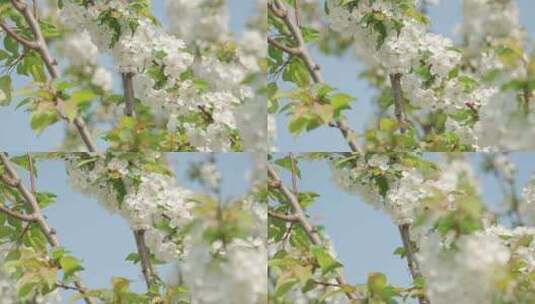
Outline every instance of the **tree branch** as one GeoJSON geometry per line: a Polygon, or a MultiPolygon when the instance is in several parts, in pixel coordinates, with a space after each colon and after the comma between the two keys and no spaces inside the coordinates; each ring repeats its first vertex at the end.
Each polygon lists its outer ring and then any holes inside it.
{"type": "Polygon", "coordinates": [[[267,39],[268,39],[268,43],[278,49],[291,55],[298,56],[300,55],[300,50],[296,48],[289,47],[281,43],[274,38],[268,36],[267,39]]]}
{"type": "Polygon", "coordinates": [[[157,277],[156,276],[150,261],[150,253],[148,248],[145,242],[145,230],[135,230],[134,235],[136,243],[143,275],[146,283],[146,285],[149,290],[155,285],[157,277]]]}
{"type": "MultiPolygon", "coordinates": [[[[413,280],[422,277],[417,260],[415,255],[417,250],[414,243],[410,237],[410,224],[404,224],[398,226],[402,240],[403,245],[405,250],[405,254],[407,261],[408,266],[413,280]]],[[[429,300],[425,294],[418,296],[419,304],[430,304],[429,300]]]]}
{"type": "MultiPolygon", "coordinates": [[[[51,55],[36,17],[33,13],[31,7],[25,3],[18,0],[10,0],[14,8],[21,13],[28,24],[34,37],[35,50],[39,53],[44,63],[51,78],[56,80],[60,75],[59,70],[57,67],[57,62],[51,55]]],[[[84,121],[81,117],[76,117],[73,122],[77,129],[88,150],[91,152],[96,152],[97,150],[96,146],[84,121]]],[[[63,104],[63,100],[57,99],[57,103],[56,107],[58,112],[62,115],[63,104]]]]}
{"type": "Polygon", "coordinates": [[[0,212],[7,214],[7,215],[26,222],[31,222],[36,221],[36,220],[35,216],[31,215],[23,214],[13,210],[4,205],[0,205],[0,212]]]}
{"type": "MultiPolygon", "coordinates": [[[[10,179],[14,181],[17,189],[20,192],[32,211],[33,216],[35,217],[34,221],[38,224],[40,229],[43,233],[52,247],[59,247],[60,245],[58,238],[57,238],[55,230],[51,228],[49,224],[43,215],[36,198],[22,183],[17,173],[6,154],[2,152],[0,155],[0,160],[4,167],[10,179]]],[[[86,289],[81,282],[77,280],[74,283],[79,289],[87,304],[94,304],[94,301],[86,295],[86,289]]]]}
{"type": "MultiPolygon", "coordinates": [[[[305,213],[300,204],[295,194],[283,184],[280,178],[275,170],[272,166],[268,165],[267,167],[269,176],[272,180],[271,184],[279,190],[286,198],[288,202],[292,208],[296,219],[302,227],[310,240],[315,245],[324,246],[320,236],[312,225],[308,220],[305,213]]],[[[336,280],[341,286],[349,285],[342,276],[340,273],[336,276],[336,280]]],[[[345,290],[345,294],[349,300],[355,299],[355,295],[345,290]]]]}
{"type": "MultiPolygon", "coordinates": [[[[140,229],[133,232],[140,261],[141,268],[146,284],[148,291],[155,285],[157,276],[156,276],[150,260],[150,252],[145,241],[145,230],[140,229]]],[[[135,116],[134,109],[135,94],[134,90],[133,81],[134,73],[128,72],[130,73],[122,73],[123,95],[124,96],[125,108],[124,112],[126,116],[131,117],[135,116]]]]}
{"type": "Polygon", "coordinates": [[[28,40],[20,36],[11,28],[6,24],[4,22],[0,22],[0,27],[5,31],[7,35],[11,37],[24,46],[30,49],[36,49],[39,47],[37,43],[28,40]]]}
{"type": "Polygon", "coordinates": [[[133,117],[134,115],[134,104],[135,98],[133,84],[133,79],[134,73],[121,73],[122,79],[124,95],[125,108],[124,112],[126,116],[133,117]]]}
{"type": "Polygon", "coordinates": [[[405,132],[404,110],[403,97],[402,93],[401,84],[401,74],[397,73],[395,74],[391,74],[390,77],[394,101],[395,112],[395,116],[400,126],[401,133],[405,132]]]}
{"type": "Polygon", "coordinates": [[[275,218],[286,222],[290,222],[294,223],[299,221],[299,219],[294,215],[290,215],[278,213],[274,211],[270,210],[268,210],[268,215],[275,218]]]}
{"type": "MultiPolygon", "coordinates": [[[[323,83],[323,81],[320,72],[320,67],[314,62],[307,49],[305,41],[300,27],[293,21],[283,3],[279,0],[274,0],[273,3],[268,3],[268,9],[272,14],[284,22],[290,31],[292,36],[296,42],[297,46],[294,53],[287,53],[298,57],[302,60],[315,83],[323,83]]],[[[350,148],[354,152],[358,152],[359,150],[358,146],[355,140],[350,136],[353,133],[344,121],[340,120],[330,125],[339,129],[350,148]]],[[[283,48],[282,50],[286,52],[283,48]]]]}

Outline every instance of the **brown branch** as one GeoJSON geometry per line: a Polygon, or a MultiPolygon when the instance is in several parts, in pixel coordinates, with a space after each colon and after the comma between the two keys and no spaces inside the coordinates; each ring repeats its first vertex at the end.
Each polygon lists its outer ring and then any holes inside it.
{"type": "Polygon", "coordinates": [[[14,39],[25,47],[31,49],[36,49],[39,47],[37,43],[28,40],[24,38],[19,35],[11,28],[6,24],[4,22],[0,22],[0,26],[6,33],[6,34],[14,39]]]}
{"type": "MultiPolygon", "coordinates": [[[[145,230],[135,230],[133,232],[140,261],[141,268],[146,284],[148,291],[156,284],[156,276],[150,260],[150,252],[145,241],[145,230]]],[[[122,79],[125,107],[124,114],[129,117],[134,117],[135,114],[134,109],[135,94],[134,90],[133,81],[134,73],[121,73],[122,79]]]]}
{"type": "Polygon", "coordinates": [[[267,39],[268,39],[268,43],[278,49],[291,55],[298,56],[299,56],[300,52],[300,50],[296,48],[289,47],[281,43],[274,38],[268,36],[267,39]]]}
{"type": "Polygon", "coordinates": [[[23,214],[13,210],[3,205],[0,205],[0,212],[4,213],[19,220],[27,222],[31,222],[36,221],[36,220],[35,216],[31,215],[23,214]]]}
{"type": "Polygon", "coordinates": [[[400,126],[400,129],[403,134],[405,132],[404,110],[403,98],[401,86],[401,74],[397,73],[395,74],[391,74],[390,77],[394,101],[394,106],[395,116],[400,126]]]}
{"type": "Polygon", "coordinates": [[[56,286],[63,289],[69,290],[80,291],[80,289],[79,288],[75,286],[71,286],[64,284],[60,282],[56,282],[56,286]]]}
{"type": "MultiPolygon", "coordinates": [[[[40,208],[37,200],[33,193],[30,192],[22,183],[17,173],[6,154],[2,152],[0,155],[0,160],[4,167],[9,178],[15,182],[16,187],[23,197],[31,209],[34,217],[35,217],[34,221],[38,224],[40,229],[47,239],[48,243],[53,247],[59,247],[60,244],[55,231],[49,224],[45,218],[40,208]]],[[[74,283],[79,289],[87,304],[94,304],[94,301],[86,295],[86,289],[80,281],[75,281],[74,283]]]]}
{"type": "MultiPolygon", "coordinates": [[[[408,266],[413,280],[422,277],[417,260],[415,255],[417,250],[415,245],[413,241],[411,240],[410,235],[410,224],[404,224],[398,226],[402,240],[403,245],[405,250],[405,254],[407,261],[408,266]]],[[[430,304],[429,298],[424,294],[418,296],[419,304],[430,304]]]]}
{"type": "Polygon", "coordinates": [[[30,153],[27,154],[27,155],[29,166],[29,173],[31,192],[35,195],[36,193],[36,185],[34,169],[33,159],[30,153]]]}
{"type": "MultiPolygon", "coordinates": [[[[275,170],[272,166],[268,165],[267,168],[269,177],[273,180],[271,184],[277,188],[286,198],[292,209],[297,220],[301,226],[304,230],[311,242],[315,245],[324,246],[320,236],[312,225],[308,220],[306,215],[300,204],[298,199],[295,194],[282,183],[282,181],[275,170]]],[[[340,273],[336,277],[336,281],[343,286],[349,285],[342,276],[340,273]]],[[[351,292],[345,291],[345,294],[349,300],[355,299],[355,296],[351,292]]]]}
{"type": "Polygon", "coordinates": [[[12,178],[7,175],[4,174],[0,176],[0,179],[6,184],[11,187],[18,187],[18,186],[20,182],[19,180],[16,180],[12,178]]]}
{"type": "Polygon", "coordinates": [[[296,25],[299,27],[301,27],[302,14],[301,13],[301,1],[299,0],[294,0],[295,2],[294,8],[295,12],[295,17],[296,25]]]}
{"type": "Polygon", "coordinates": [[[295,158],[293,154],[294,153],[289,153],[289,156],[291,168],[291,173],[292,189],[294,193],[297,197],[298,194],[297,179],[297,171],[295,158]]]}
{"type": "MultiPolygon", "coordinates": [[[[286,25],[290,31],[292,36],[297,44],[294,54],[290,53],[289,54],[299,57],[305,65],[314,82],[319,84],[323,82],[320,72],[320,67],[316,64],[307,50],[305,41],[300,27],[293,21],[283,3],[279,0],[274,0],[273,3],[268,3],[268,9],[274,16],[282,20],[286,25]]],[[[358,144],[350,135],[354,133],[344,121],[340,120],[330,125],[338,129],[342,134],[344,138],[353,152],[359,152],[358,144]]]]}
{"type": "Polygon", "coordinates": [[[154,270],[150,261],[150,253],[148,248],[145,242],[145,230],[134,230],[134,236],[136,243],[143,275],[146,283],[146,285],[149,290],[155,285],[157,277],[155,274],[154,270]]]}
{"type": "Polygon", "coordinates": [[[133,117],[134,115],[134,105],[135,97],[134,92],[133,81],[134,73],[122,73],[121,76],[122,76],[122,80],[124,95],[125,108],[124,112],[126,116],[133,117]]]}
{"type": "MultiPolygon", "coordinates": [[[[57,62],[51,55],[44,37],[41,30],[39,23],[32,11],[31,7],[25,3],[18,0],[10,0],[14,8],[21,13],[28,24],[35,40],[35,49],[40,55],[44,63],[51,78],[56,80],[60,75],[59,70],[57,67],[57,62]]],[[[96,152],[97,150],[96,146],[84,121],[81,117],[76,117],[73,122],[77,129],[88,150],[91,152],[96,152]]],[[[62,114],[63,104],[63,100],[57,99],[56,108],[63,118],[62,114]]]]}
{"type": "Polygon", "coordinates": [[[290,222],[295,223],[293,222],[297,222],[300,220],[294,215],[290,215],[278,213],[274,211],[270,210],[268,210],[268,215],[275,218],[286,222],[290,222]]]}

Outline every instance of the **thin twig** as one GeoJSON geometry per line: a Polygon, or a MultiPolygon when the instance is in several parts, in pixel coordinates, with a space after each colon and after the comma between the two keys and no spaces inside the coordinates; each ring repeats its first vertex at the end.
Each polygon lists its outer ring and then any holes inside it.
{"type": "Polygon", "coordinates": [[[268,215],[277,219],[287,222],[292,222],[290,223],[298,222],[299,220],[296,216],[292,215],[283,214],[270,210],[268,210],[268,215]]]}
{"type": "Polygon", "coordinates": [[[395,116],[399,124],[401,132],[403,133],[405,132],[404,110],[403,98],[401,86],[401,74],[397,73],[395,74],[391,74],[390,77],[391,85],[393,94],[394,102],[394,106],[395,116]]]}
{"type": "MultiPolygon", "coordinates": [[[[407,261],[408,266],[413,280],[422,277],[416,257],[416,250],[414,242],[410,238],[410,224],[404,224],[398,226],[402,240],[403,245],[405,250],[405,254],[407,261]]],[[[424,294],[418,296],[419,304],[429,304],[430,302],[426,295],[424,294]]]]}
{"type": "Polygon", "coordinates": [[[34,169],[33,159],[30,153],[28,153],[27,158],[28,158],[29,168],[29,173],[31,192],[35,195],[36,193],[36,185],[34,169]]]}
{"type": "Polygon", "coordinates": [[[136,243],[139,257],[143,275],[146,283],[146,285],[149,290],[155,285],[157,277],[156,277],[150,261],[150,253],[148,248],[145,242],[145,230],[134,230],[134,236],[136,243]]]}
{"type": "Polygon", "coordinates": [[[125,108],[124,112],[126,116],[133,117],[134,115],[134,106],[135,96],[134,92],[133,81],[134,73],[121,73],[122,79],[124,95],[125,108]]]}
{"type": "MultiPolygon", "coordinates": [[[[25,3],[18,0],[10,0],[14,8],[21,13],[28,24],[33,35],[35,41],[27,45],[33,47],[40,55],[44,63],[51,78],[56,79],[60,77],[60,73],[57,65],[57,61],[52,57],[47,45],[36,16],[33,13],[31,8],[25,3]]],[[[88,150],[91,152],[96,152],[97,150],[96,146],[88,130],[84,120],[80,117],[76,117],[73,122],[77,129],[88,150]]],[[[64,118],[63,111],[63,100],[56,98],[56,107],[61,116],[64,118]]],[[[13,31],[9,32],[5,32],[16,40],[17,38],[13,31]]],[[[25,42],[20,42],[24,45],[25,42]]]]}
{"type": "Polygon", "coordinates": [[[30,49],[36,49],[38,48],[38,44],[32,41],[30,41],[24,38],[19,35],[11,28],[6,24],[4,22],[0,22],[0,27],[5,31],[7,35],[11,37],[24,46],[30,49]]]}
{"type": "Polygon", "coordinates": [[[296,196],[298,195],[297,178],[298,178],[297,174],[296,161],[294,156],[293,153],[289,153],[289,157],[291,166],[291,171],[292,189],[293,191],[296,196]]]}
{"type": "MultiPolygon", "coordinates": [[[[0,159],[10,179],[15,181],[16,187],[23,197],[31,209],[36,222],[49,243],[53,247],[59,247],[60,244],[55,231],[49,224],[44,217],[37,200],[33,193],[28,190],[21,181],[16,171],[12,165],[11,162],[5,153],[0,153],[0,159]]],[[[80,289],[80,292],[84,298],[84,301],[88,304],[94,304],[94,301],[90,297],[86,296],[86,289],[81,282],[77,280],[73,283],[80,289]]]]}
{"type": "MultiPolygon", "coordinates": [[[[320,236],[312,225],[308,220],[306,215],[300,204],[298,199],[294,193],[283,184],[281,179],[275,170],[272,166],[268,165],[268,174],[272,181],[271,185],[275,186],[286,198],[292,209],[297,220],[307,235],[311,242],[315,245],[324,246],[320,236]]],[[[345,286],[349,285],[342,276],[341,274],[336,275],[336,280],[340,285],[345,286]]],[[[345,291],[346,296],[350,299],[355,299],[355,296],[351,292],[345,291]]]]}
{"type": "MultiPolygon", "coordinates": [[[[140,229],[133,232],[140,261],[141,269],[146,283],[147,289],[151,289],[156,283],[157,276],[156,276],[150,260],[150,251],[147,246],[145,240],[145,230],[140,229]]],[[[122,73],[123,95],[124,97],[125,107],[124,114],[129,117],[134,117],[135,114],[134,109],[135,94],[134,90],[133,81],[134,73],[122,73]]]]}
{"type": "Polygon", "coordinates": [[[299,0],[294,0],[295,4],[294,8],[295,12],[296,25],[299,27],[301,27],[302,23],[301,24],[302,19],[301,10],[301,1],[299,0]]]}
{"type": "Polygon", "coordinates": [[[268,37],[268,43],[278,49],[291,55],[299,56],[300,54],[300,50],[296,48],[289,47],[279,42],[279,41],[272,37],[268,37]]]}
{"type": "MultiPolygon", "coordinates": [[[[297,44],[297,48],[292,48],[292,53],[287,53],[299,57],[303,62],[312,78],[315,83],[323,83],[319,65],[315,63],[308,51],[306,45],[301,29],[292,19],[289,15],[285,5],[279,0],[274,0],[273,3],[268,3],[269,11],[276,17],[282,20],[286,25],[290,31],[292,36],[297,44]]],[[[355,140],[350,136],[354,133],[344,121],[339,120],[330,125],[339,129],[350,148],[353,152],[357,152],[360,150],[355,140]]],[[[278,47],[278,44],[273,43],[274,39],[267,39],[273,46],[278,47]]],[[[286,52],[285,48],[279,48],[282,50],[286,52]]]]}
{"type": "Polygon", "coordinates": [[[13,210],[3,205],[0,205],[0,212],[4,213],[19,220],[27,222],[32,222],[36,220],[35,216],[31,215],[23,214],[13,210]]]}

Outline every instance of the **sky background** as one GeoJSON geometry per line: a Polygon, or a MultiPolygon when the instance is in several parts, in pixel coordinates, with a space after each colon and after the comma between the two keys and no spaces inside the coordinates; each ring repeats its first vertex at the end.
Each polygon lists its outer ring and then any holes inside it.
{"type": "MultiPolygon", "coordinates": [[[[309,211],[313,222],[324,226],[327,234],[330,238],[338,255],[339,260],[344,264],[343,270],[347,280],[352,284],[365,283],[367,278],[367,274],[371,272],[381,272],[386,274],[390,282],[408,287],[411,281],[406,261],[393,254],[394,250],[402,245],[397,226],[393,224],[389,216],[367,204],[355,195],[344,192],[333,183],[330,168],[326,161],[306,161],[300,160],[299,165],[303,179],[298,182],[298,191],[313,191],[321,195],[309,211]]],[[[481,194],[484,200],[492,210],[500,209],[502,196],[495,178],[481,171],[482,153],[467,153],[481,186],[481,194]]],[[[535,171],[535,153],[523,153],[519,152],[510,154],[518,169],[517,178],[517,187],[519,192],[535,171]]],[[[441,153],[426,153],[425,158],[435,160],[442,159],[441,153]]],[[[290,184],[290,177],[286,170],[278,170],[286,183],[290,184]]],[[[283,154],[275,154],[276,158],[286,156],[283,154]]]]}
{"type": "MultiPolygon", "coordinates": [[[[358,79],[358,75],[363,71],[363,66],[353,57],[353,50],[348,51],[342,58],[331,56],[326,56],[312,49],[312,56],[319,65],[325,82],[334,87],[357,98],[357,102],[353,104],[353,109],[346,112],[348,122],[353,130],[361,131],[365,129],[375,115],[376,107],[371,103],[375,93],[365,80],[358,79]]],[[[279,151],[350,151],[337,129],[322,127],[307,133],[300,134],[297,138],[287,131],[288,118],[284,115],[277,115],[277,139],[275,143],[279,151]]],[[[454,39],[458,38],[455,33],[455,29],[462,21],[461,0],[441,0],[439,5],[429,7],[429,14],[432,24],[432,31],[454,39]]],[[[532,17],[535,10],[535,0],[517,0],[521,24],[527,28],[531,37],[535,37],[535,18],[532,17]]]]}
{"type": "MultiPolygon", "coordinates": [[[[47,128],[40,136],[36,136],[30,126],[28,113],[22,109],[14,110],[19,101],[15,99],[9,107],[0,107],[0,150],[19,151],[57,151],[63,139],[65,123],[59,122],[47,128]]],[[[256,1],[236,0],[227,0],[230,16],[230,27],[237,37],[242,32],[248,19],[252,16],[256,16],[256,1]]],[[[153,3],[154,14],[165,24],[167,19],[163,0],[156,0],[151,2],[153,3]]],[[[23,86],[28,82],[28,78],[17,77],[13,74],[13,84],[15,88],[23,86]]],[[[102,62],[106,67],[114,71],[112,63],[107,56],[102,56],[102,62]]],[[[115,72],[114,83],[118,88],[120,80],[115,72]]],[[[105,146],[103,141],[97,139],[97,144],[101,149],[105,146]]]]}
{"type": "MultiPolygon", "coordinates": [[[[136,247],[132,232],[126,221],[116,214],[111,214],[102,207],[99,202],[75,191],[70,187],[63,161],[55,160],[38,162],[37,190],[51,192],[57,195],[57,203],[43,210],[50,224],[57,232],[62,246],[71,251],[74,256],[82,259],[85,270],[80,274],[83,281],[90,289],[111,287],[110,281],[113,276],[124,277],[132,280],[132,289],[141,292],[145,292],[145,284],[139,266],[125,260],[129,253],[136,252],[136,247]]],[[[216,155],[216,164],[222,175],[222,196],[225,201],[238,198],[247,193],[250,188],[249,174],[255,167],[253,154],[243,153],[224,153],[216,155]]],[[[207,160],[208,154],[194,153],[169,153],[167,157],[180,185],[202,193],[207,193],[199,184],[188,181],[187,170],[192,163],[207,160]]],[[[167,278],[173,268],[170,264],[159,269],[162,278],[167,278]]],[[[68,303],[70,293],[64,292],[63,303],[68,303]]],[[[28,185],[28,179],[25,174],[23,181],[28,185]]]]}

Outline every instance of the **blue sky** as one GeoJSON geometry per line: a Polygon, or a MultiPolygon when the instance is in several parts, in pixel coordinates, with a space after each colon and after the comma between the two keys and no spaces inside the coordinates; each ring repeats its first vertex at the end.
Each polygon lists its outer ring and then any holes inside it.
{"type": "MultiPolygon", "coordinates": [[[[132,289],[142,292],[145,288],[139,266],[125,261],[126,256],[136,250],[135,244],[132,233],[127,224],[120,216],[107,212],[96,200],[87,197],[71,189],[62,161],[43,161],[38,163],[37,190],[51,192],[58,195],[56,204],[49,207],[44,212],[51,225],[57,232],[62,246],[69,250],[76,256],[82,259],[85,270],[81,275],[84,282],[89,288],[105,288],[110,286],[110,279],[114,276],[124,277],[132,280],[132,289]]],[[[215,155],[217,166],[222,175],[222,197],[226,200],[239,198],[251,188],[246,175],[255,167],[252,155],[247,153],[223,153],[215,155]]],[[[203,191],[197,183],[191,183],[187,177],[187,169],[191,163],[206,160],[209,155],[198,153],[169,153],[168,158],[181,186],[198,191],[203,191]]],[[[165,273],[169,273],[170,266],[161,269],[162,278],[166,278],[165,273]]],[[[64,293],[64,303],[68,303],[68,293],[64,293]]],[[[22,179],[27,183],[27,178],[22,179]]]]}
{"type": "MultiPolygon", "coordinates": [[[[355,131],[363,130],[375,115],[376,109],[372,102],[375,93],[365,80],[357,78],[364,68],[354,57],[351,51],[346,54],[341,58],[323,55],[313,49],[312,56],[320,66],[324,81],[330,85],[357,98],[357,102],[353,104],[353,109],[347,112],[348,123],[355,131]]],[[[279,151],[350,151],[337,129],[322,127],[311,132],[300,135],[296,138],[288,132],[287,127],[288,121],[286,116],[279,115],[277,119],[278,128],[276,145],[279,151]]],[[[441,0],[440,5],[429,8],[429,15],[431,19],[433,31],[455,39],[454,28],[462,22],[461,0],[441,0]]],[[[532,13],[535,9],[535,0],[517,0],[519,7],[521,23],[529,30],[530,36],[535,36],[535,20],[532,13]]]]}
{"type": "MultiPolygon", "coordinates": [[[[63,138],[65,124],[58,123],[46,129],[40,136],[36,136],[29,123],[29,115],[21,109],[14,111],[18,101],[16,100],[8,107],[0,107],[0,150],[19,151],[56,151],[63,138]]],[[[256,5],[256,1],[231,0],[227,0],[230,14],[230,27],[237,35],[242,31],[248,18],[255,15],[256,5]]],[[[165,22],[166,18],[164,4],[163,0],[153,1],[154,12],[156,16],[165,22]]],[[[28,82],[27,78],[14,77],[14,86],[19,87],[28,82]]],[[[111,62],[108,57],[103,57],[103,63],[113,70],[111,62]]],[[[97,143],[102,149],[104,146],[102,140],[98,140],[97,143]]],[[[119,79],[115,77],[115,84],[119,85],[119,79]]]]}
{"type": "MultiPolygon", "coordinates": [[[[349,282],[354,284],[366,282],[367,274],[371,272],[384,272],[392,283],[408,286],[411,281],[405,261],[392,254],[396,248],[402,245],[397,227],[393,224],[388,216],[365,203],[357,196],[342,191],[332,182],[330,170],[328,163],[321,161],[300,161],[300,166],[303,178],[299,182],[299,191],[313,191],[319,193],[320,197],[310,210],[311,218],[313,222],[324,226],[328,235],[332,241],[339,258],[344,265],[344,273],[349,282]]],[[[501,205],[501,195],[496,179],[491,176],[481,174],[481,162],[484,154],[470,153],[469,157],[475,171],[480,178],[481,186],[481,195],[491,209],[496,210],[501,205]]],[[[513,162],[518,166],[517,185],[519,191],[535,171],[535,153],[520,153],[511,153],[513,162]]],[[[426,158],[436,160],[441,158],[441,153],[426,153],[426,158]]],[[[289,174],[280,170],[284,179],[289,183],[289,174]]],[[[281,158],[284,154],[277,154],[281,158]]]]}

